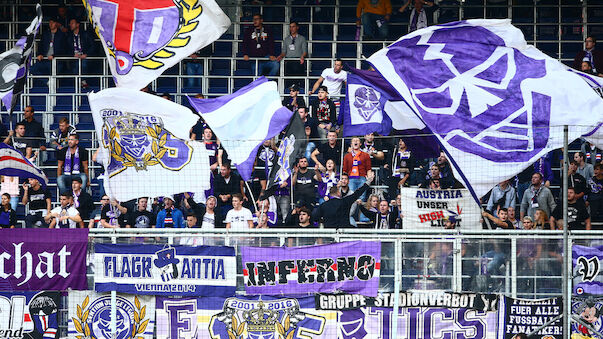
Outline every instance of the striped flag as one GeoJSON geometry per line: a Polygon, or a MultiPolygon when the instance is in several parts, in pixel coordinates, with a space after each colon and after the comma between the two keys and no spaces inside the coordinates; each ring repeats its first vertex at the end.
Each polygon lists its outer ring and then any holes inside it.
{"type": "Polygon", "coordinates": [[[276,82],[268,80],[262,77],[232,94],[212,99],[198,99],[188,98],[191,104],[199,113],[220,140],[229,157],[236,166],[243,180],[248,181],[251,177],[254,163],[258,148],[264,141],[278,135],[289,123],[293,112],[282,106],[276,82]]]}
{"type": "Polygon", "coordinates": [[[26,179],[30,178],[37,179],[44,188],[47,184],[48,180],[44,172],[27,160],[23,154],[12,147],[4,143],[0,143],[0,175],[15,177],[19,177],[21,179],[26,179]]]}

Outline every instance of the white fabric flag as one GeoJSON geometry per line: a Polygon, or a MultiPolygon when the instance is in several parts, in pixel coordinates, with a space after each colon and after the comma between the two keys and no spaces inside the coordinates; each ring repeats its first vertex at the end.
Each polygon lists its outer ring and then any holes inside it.
{"type": "Polygon", "coordinates": [[[105,189],[110,196],[121,202],[140,197],[154,197],[186,192],[201,192],[210,186],[210,166],[208,157],[203,143],[189,140],[189,131],[199,118],[186,107],[157,96],[134,90],[122,88],[110,88],[97,93],[88,94],[99,142],[99,156],[105,168],[105,189]]]}
{"type": "Polygon", "coordinates": [[[88,11],[90,20],[103,45],[113,76],[118,87],[141,89],[159,76],[166,70],[198,50],[212,43],[222,35],[231,24],[230,20],[213,0],[160,0],[144,2],[137,1],[82,0],[88,11]]]}
{"type": "Polygon", "coordinates": [[[403,97],[426,125],[435,133],[461,175],[459,179],[467,183],[477,197],[483,196],[499,182],[512,177],[552,150],[563,146],[563,125],[569,125],[569,142],[591,132],[603,121],[603,99],[578,75],[567,71],[567,67],[527,44],[520,30],[511,25],[510,20],[469,20],[430,27],[412,32],[367,59],[403,97]]]}

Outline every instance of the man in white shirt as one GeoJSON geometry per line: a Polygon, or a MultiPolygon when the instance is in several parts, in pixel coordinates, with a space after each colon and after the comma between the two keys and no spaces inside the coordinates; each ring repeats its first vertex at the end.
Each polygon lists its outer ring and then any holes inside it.
{"type": "Polygon", "coordinates": [[[250,210],[242,206],[242,202],[243,198],[241,194],[237,193],[232,196],[232,202],[233,208],[227,213],[225,221],[227,229],[233,229],[242,230],[254,228],[253,220],[253,216],[250,210]]]}
{"type": "Polygon", "coordinates": [[[332,100],[338,99],[341,95],[341,89],[343,85],[347,79],[347,71],[342,70],[343,64],[341,59],[336,59],[333,68],[328,68],[324,69],[321,75],[314,85],[312,89],[309,93],[309,96],[316,92],[323,82],[324,82],[323,86],[326,86],[329,94],[332,100]]]}
{"type": "Polygon", "coordinates": [[[45,216],[45,221],[49,224],[49,228],[78,228],[78,225],[81,226],[82,220],[78,211],[72,204],[72,198],[70,193],[65,192],[60,194],[60,206],[57,207],[51,210],[50,214],[45,216]]]}

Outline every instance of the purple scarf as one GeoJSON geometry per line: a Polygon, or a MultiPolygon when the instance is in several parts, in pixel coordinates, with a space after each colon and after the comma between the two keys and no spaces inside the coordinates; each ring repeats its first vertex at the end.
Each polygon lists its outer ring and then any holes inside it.
{"type": "Polygon", "coordinates": [[[76,147],[75,152],[72,156],[70,149],[67,149],[66,154],[64,168],[64,175],[80,174],[80,166],[79,151],[79,147],[76,147]],[[72,164],[73,162],[73,167],[72,169],[72,164]],[[73,161],[72,162],[72,157],[73,157],[73,161]]]}

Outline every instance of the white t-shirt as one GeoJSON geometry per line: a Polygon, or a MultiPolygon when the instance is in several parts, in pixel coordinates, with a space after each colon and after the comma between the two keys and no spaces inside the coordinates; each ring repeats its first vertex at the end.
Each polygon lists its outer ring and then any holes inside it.
{"type": "Polygon", "coordinates": [[[243,207],[242,209],[238,211],[231,209],[227,214],[225,221],[225,223],[230,223],[231,229],[244,230],[249,229],[248,221],[253,219],[252,214],[249,209],[243,207]]]}
{"type": "MultiPolygon", "coordinates": [[[[59,206],[51,210],[51,213],[54,213],[59,215],[60,216],[64,216],[66,215],[71,217],[74,216],[79,215],[79,213],[75,207],[71,206],[70,206],[65,210],[64,211],[62,207],[59,206]]],[[[58,218],[57,217],[55,228],[77,228],[77,223],[74,221],[70,219],[60,222],[58,218]]]]}
{"type": "Polygon", "coordinates": [[[201,228],[204,229],[214,229],[215,227],[215,213],[213,214],[205,213],[203,217],[201,228]]]}
{"type": "Polygon", "coordinates": [[[343,84],[347,79],[347,72],[342,69],[339,73],[335,73],[333,68],[325,68],[321,74],[321,76],[324,80],[322,84],[328,88],[329,97],[339,97],[341,94],[341,89],[343,84]]]}

